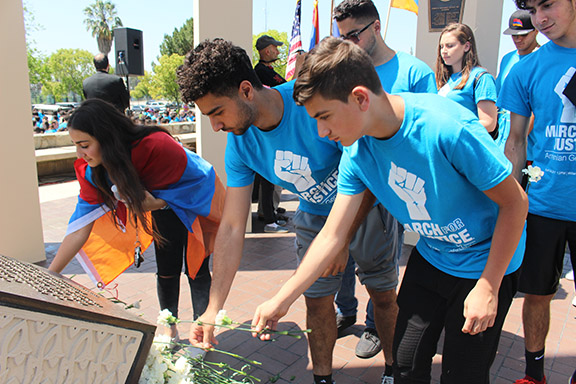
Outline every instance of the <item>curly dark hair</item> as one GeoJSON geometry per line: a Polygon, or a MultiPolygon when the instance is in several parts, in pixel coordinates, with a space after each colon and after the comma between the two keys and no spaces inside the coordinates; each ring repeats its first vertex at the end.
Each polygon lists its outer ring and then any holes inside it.
{"type": "Polygon", "coordinates": [[[211,41],[205,40],[187,54],[183,64],[177,70],[177,80],[183,100],[187,102],[192,102],[210,93],[220,96],[227,96],[237,91],[241,82],[245,80],[250,81],[255,89],[262,89],[262,84],[255,72],[246,51],[242,48],[222,39],[218,38],[211,41]]]}
{"type": "Polygon", "coordinates": [[[334,10],[334,19],[338,22],[349,18],[353,18],[362,21],[368,20],[366,21],[380,20],[379,14],[377,8],[371,0],[343,0],[334,10]]]}
{"type": "Polygon", "coordinates": [[[131,153],[133,145],[143,138],[154,132],[163,132],[170,134],[164,128],[157,126],[147,126],[135,125],[130,118],[118,111],[111,103],[98,99],[86,99],[72,114],[69,120],[68,126],[70,130],[82,131],[95,138],[99,143],[102,156],[102,164],[93,168],[93,180],[104,203],[111,211],[115,210],[115,199],[111,191],[109,181],[112,180],[125,200],[132,213],[137,217],[146,233],[153,235],[156,240],[163,240],[160,235],[147,220],[143,206],[143,202],[145,198],[144,187],[132,162],[131,153]]]}

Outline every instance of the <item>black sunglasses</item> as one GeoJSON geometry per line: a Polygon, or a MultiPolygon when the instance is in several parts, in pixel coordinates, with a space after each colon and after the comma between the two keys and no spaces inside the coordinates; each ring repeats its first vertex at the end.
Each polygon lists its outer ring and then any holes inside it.
{"type": "Polygon", "coordinates": [[[376,20],[373,21],[360,30],[356,32],[348,34],[349,35],[342,35],[341,38],[343,40],[349,40],[353,42],[354,43],[358,43],[360,39],[359,40],[359,35],[370,27],[376,20]]]}

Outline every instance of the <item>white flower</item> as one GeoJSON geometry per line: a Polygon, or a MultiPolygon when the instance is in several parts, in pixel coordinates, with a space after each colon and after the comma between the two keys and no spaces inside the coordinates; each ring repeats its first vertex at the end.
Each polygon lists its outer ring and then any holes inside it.
{"type": "Polygon", "coordinates": [[[176,324],[180,321],[175,317],[173,316],[169,309],[165,309],[161,311],[160,312],[157,319],[157,324],[162,325],[169,327],[173,324],[176,324]]]}
{"type": "Polygon", "coordinates": [[[159,335],[154,338],[153,343],[153,347],[157,349],[161,352],[163,352],[170,347],[172,341],[170,336],[168,335],[159,335]]]}
{"type": "Polygon", "coordinates": [[[218,326],[228,325],[232,324],[232,323],[231,319],[227,316],[226,310],[223,309],[219,311],[215,319],[215,324],[218,326]]]}
{"type": "Polygon", "coordinates": [[[528,180],[531,184],[533,182],[537,182],[541,179],[544,174],[540,167],[536,166],[528,165],[527,169],[523,169],[522,171],[523,173],[528,175],[528,180]]]}
{"type": "Polygon", "coordinates": [[[174,365],[174,369],[176,373],[185,376],[189,374],[192,367],[185,356],[180,356],[174,365]]]}
{"type": "Polygon", "coordinates": [[[139,384],[165,384],[164,375],[168,368],[168,364],[166,363],[165,358],[162,354],[163,347],[161,347],[154,342],[147,357],[145,365],[143,369],[139,380],[139,384]]]}

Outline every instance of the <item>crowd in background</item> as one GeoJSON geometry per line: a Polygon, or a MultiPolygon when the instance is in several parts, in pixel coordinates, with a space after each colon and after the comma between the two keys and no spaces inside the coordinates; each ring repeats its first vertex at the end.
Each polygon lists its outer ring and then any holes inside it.
{"type": "MultiPolygon", "coordinates": [[[[132,109],[127,111],[134,123],[143,125],[160,124],[168,124],[182,122],[195,122],[195,114],[194,109],[185,104],[179,108],[172,108],[168,107],[164,110],[149,108],[145,108],[141,110],[132,109]]],[[[68,120],[74,109],[53,111],[48,112],[39,109],[33,108],[32,115],[32,124],[34,133],[39,134],[67,131],[68,120]]]]}

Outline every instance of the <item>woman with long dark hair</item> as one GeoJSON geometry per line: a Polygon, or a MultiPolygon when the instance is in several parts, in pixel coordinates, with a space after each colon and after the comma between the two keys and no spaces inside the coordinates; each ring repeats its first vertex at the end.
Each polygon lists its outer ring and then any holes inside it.
{"type": "MultiPolygon", "coordinates": [[[[49,269],[60,273],[75,255],[98,286],[103,287],[133,263],[139,265],[141,253],[154,239],[157,267],[157,289],[161,309],[169,309],[174,316],[178,316],[178,301],[180,285],[180,275],[184,262],[191,291],[194,319],[202,314],[208,303],[211,278],[208,262],[222,211],[224,188],[211,165],[194,153],[184,148],[164,129],[158,126],[138,126],[107,102],[97,99],[88,99],[71,116],[68,123],[69,134],[77,150],[78,159],[75,163],[75,169],[81,189],[76,210],[70,221],[67,233],[49,269]]],[[[177,328],[173,326],[170,331],[171,338],[178,338],[177,328]]]]}
{"type": "Polygon", "coordinates": [[[439,94],[455,101],[472,111],[478,118],[480,122],[493,137],[497,137],[497,109],[495,104],[497,97],[495,79],[488,71],[480,66],[474,34],[469,26],[459,23],[452,23],[445,27],[441,33],[439,41],[436,68],[436,81],[439,94]]]}

